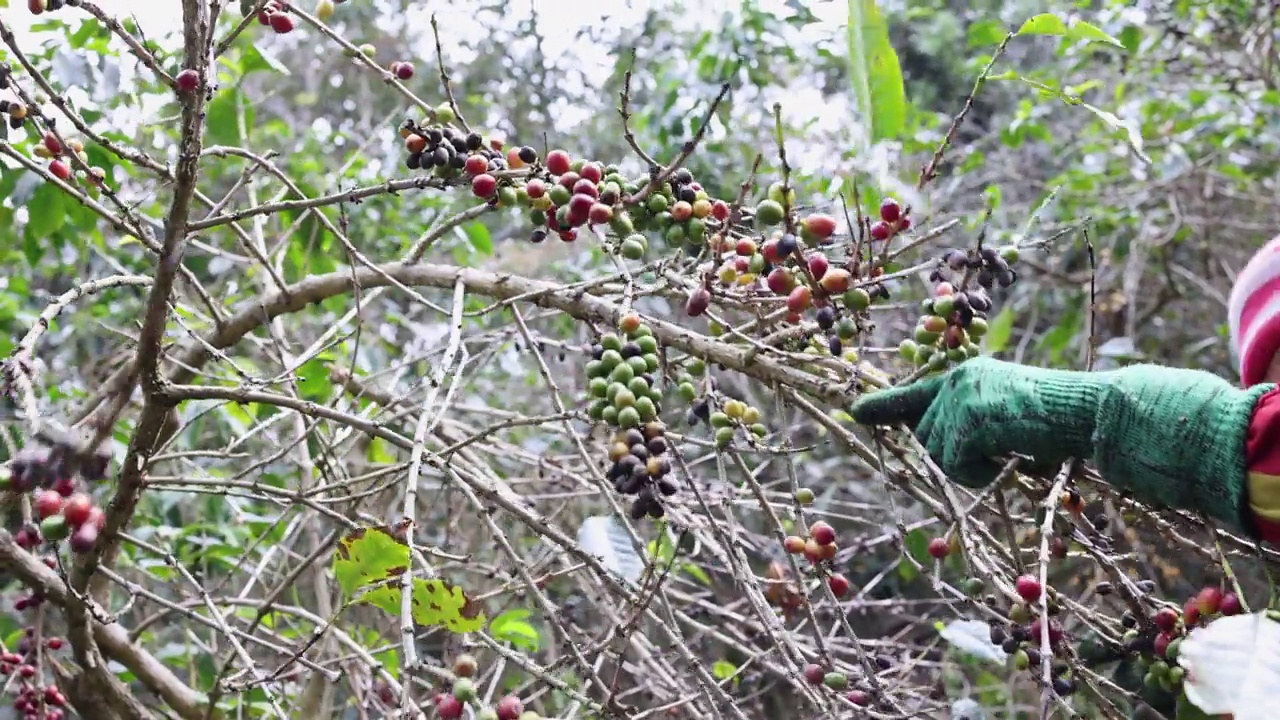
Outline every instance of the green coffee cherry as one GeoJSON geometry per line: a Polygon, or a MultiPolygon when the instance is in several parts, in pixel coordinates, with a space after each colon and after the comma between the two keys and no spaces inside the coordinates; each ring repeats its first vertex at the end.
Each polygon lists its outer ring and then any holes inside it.
{"type": "Polygon", "coordinates": [[[468,678],[458,678],[454,683],[452,693],[459,701],[466,703],[475,699],[476,695],[476,690],[474,682],[468,678]]]}
{"type": "Polygon", "coordinates": [[[901,357],[906,360],[915,362],[919,346],[914,340],[907,338],[900,342],[898,350],[901,357]]]}
{"type": "Polygon", "coordinates": [[[715,443],[718,449],[725,449],[732,443],[734,432],[733,427],[720,427],[715,434],[715,443]]]}
{"type": "Polygon", "coordinates": [[[849,682],[847,677],[844,673],[836,672],[829,672],[824,675],[823,680],[823,684],[827,687],[834,690],[844,690],[848,688],[849,682]]]}

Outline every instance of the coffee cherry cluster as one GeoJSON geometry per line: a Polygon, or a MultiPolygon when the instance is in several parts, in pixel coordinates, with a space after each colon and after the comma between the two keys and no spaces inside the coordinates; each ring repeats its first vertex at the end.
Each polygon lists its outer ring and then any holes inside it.
{"type": "Polygon", "coordinates": [[[90,452],[68,440],[47,446],[33,446],[19,450],[6,467],[0,467],[0,490],[15,494],[31,493],[33,510],[39,524],[26,524],[13,535],[17,544],[27,550],[34,550],[43,542],[55,543],[69,537],[69,545],[74,552],[83,553],[93,549],[106,520],[105,514],[87,493],[78,490],[78,477],[90,483],[105,479],[111,457],[105,446],[90,452]]]}
{"type": "Polygon", "coordinates": [[[666,514],[659,497],[674,495],[679,488],[670,476],[671,464],[666,455],[668,448],[664,425],[659,419],[662,396],[654,375],[659,369],[658,346],[651,330],[634,314],[624,317],[619,324],[620,333],[604,334],[591,349],[591,359],[587,364],[588,390],[594,401],[589,409],[589,416],[616,429],[608,453],[610,464],[607,474],[617,492],[634,497],[629,514],[637,520],[645,516],[660,518],[666,514]]]}
{"type": "Polygon", "coordinates": [[[900,355],[918,367],[938,370],[981,354],[977,342],[988,330],[987,314],[993,306],[988,292],[995,282],[1006,288],[1017,279],[1010,265],[1017,260],[1017,247],[1010,246],[998,251],[987,246],[975,251],[951,250],[939,263],[929,279],[936,283],[931,297],[923,301],[921,314],[911,337],[903,340],[899,346],[900,355]],[[963,272],[959,288],[947,279],[946,271],[963,272]],[[976,271],[977,288],[964,289],[976,271]]]}
{"type": "Polygon", "coordinates": [[[888,299],[889,293],[884,284],[874,280],[884,272],[880,267],[870,267],[867,279],[858,283],[854,275],[860,261],[854,256],[835,263],[822,248],[830,244],[838,223],[829,215],[813,212],[794,224],[788,220],[787,208],[794,202],[794,192],[775,182],[768,189],[767,198],[759,203],[751,213],[757,228],[765,230],[787,221],[787,228],[769,231],[764,237],[729,238],[718,233],[712,237],[709,247],[717,254],[719,265],[704,265],[703,284],[691,291],[686,303],[686,313],[691,316],[702,315],[710,305],[714,283],[754,294],[771,294],[785,299],[785,323],[800,324],[809,312],[826,338],[812,338],[805,352],[826,352],[855,362],[857,356],[847,354],[844,346],[864,328],[865,312],[875,299],[888,299]]]}
{"type": "Polygon", "coordinates": [[[796,535],[787,536],[784,540],[784,548],[789,554],[803,555],[809,563],[816,566],[832,560],[838,551],[837,537],[836,532],[832,526],[824,521],[816,521],[809,527],[806,538],[796,535]]]}
{"type": "Polygon", "coordinates": [[[269,26],[278,34],[286,34],[292,32],[295,26],[293,18],[288,12],[286,6],[274,1],[267,3],[258,14],[260,24],[269,26]]]}
{"type": "MultiPolygon", "coordinates": [[[[823,686],[832,690],[842,692],[846,691],[845,700],[858,707],[868,707],[872,701],[872,696],[864,690],[858,689],[849,690],[850,682],[848,677],[845,673],[828,669],[822,665],[815,663],[810,663],[803,668],[802,675],[807,683],[814,686],[823,686]]],[[[883,667],[888,666],[877,658],[877,663],[883,667]]]]}
{"type": "Polygon", "coordinates": [[[1182,639],[1190,630],[1217,617],[1237,615],[1243,612],[1243,605],[1238,595],[1231,592],[1225,593],[1217,587],[1210,586],[1204,588],[1185,602],[1181,613],[1172,607],[1162,607],[1152,614],[1150,620],[1155,632],[1138,630],[1136,620],[1132,614],[1126,613],[1121,621],[1127,629],[1122,639],[1126,651],[1136,654],[1138,663],[1146,670],[1143,682],[1148,691],[1173,695],[1179,693],[1186,670],[1178,665],[1179,652],[1182,639]]]}
{"type": "MultiPolygon", "coordinates": [[[[495,137],[487,139],[477,132],[466,133],[445,124],[420,125],[406,118],[399,131],[408,155],[404,163],[409,169],[435,172],[436,177],[451,178],[463,172],[471,178],[471,186],[474,194],[489,201],[493,205],[513,206],[516,202],[514,189],[509,185],[499,186],[498,179],[491,173],[500,173],[508,169],[507,159],[502,152],[503,142],[495,137]]],[[[438,120],[453,119],[453,112],[447,102],[432,111],[438,120]]],[[[404,62],[395,67],[399,72],[404,72],[404,62]]],[[[537,153],[529,149],[535,159],[537,153]]]]}
{"type": "MultiPolygon", "coordinates": [[[[722,450],[728,448],[739,430],[756,437],[762,437],[768,433],[767,427],[760,422],[761,416],[759,409],[735,399],[728,399],[723,402],[721,411],[711,412],[705,420],[714,431],[714,439],[716,447],[722,450]]],[[[701,409],[695,405],[695,411],[701,409]]]]}
{"type": "Polygon", "coordinates": [[[885,198],[881,203],[879,210],[880,219],[870,224],[869,233],[872,239],[878,241],[884,241],[889,240],[911,227],[912,223],[909,216],[910,208],[905,208],[892,198],[885,198]]]}
{"type": "MultiPolygon", "coordinates": [[[[0,675],[10,678],[10,682],[16,683],[16,695],[12,706],[16,717],[26,720],[61,720],[65,717],[66,699],[57,686],[52,684],[41,686],[38,680],[38,668],[39,658],[36,628],[29,625],[18,643],[17,652],[3,652],[0,656],[0,675]]],[[[61,638],[51,637],[44,640],[42,648],[51,651],[64,647],[61,638]]]]}
{"type": "Polygon", "coordinates": [[[40,15],[46,12],[54,12],[65,7],[75,7],[80,5],[80,0],[28,0],[28,9],[31,14],[36,15],[40,15]]]}
{"type": "Polygon", "coordinates": [[[584,227],[607,226],[620,240],[616,249],[624,258],[641,259],[648,250],[648,237],[635,231],[635,224],[621,202],[626,193],[638,192],[638,187],[624,178],[616,166],[581,159],[575,160],[564,150],[554,150],[548,153],[544,163],[539,164],[537,155],[530,147],[526,153],[522,147],[523,156],[517,155],[520,166],[535,165],[526,183],[516,194],[516,200],[529,209],[529,219],[534,227],[532,242],[542,242],[548,232],[555,232],[563,242],[571,242],[577,239],[579,230],[584,227]]]}
{"type": "MultiPolygon", "coordinates": [[[[739,428],[751,436],[759,438],[768,434],[768,428],[761,422],[762,414],[759,409],[742,401],[719,395],[720,409],[713,411],[712,406],[716,398],[711,395],[700,397],[695,382],[695,377],[702,378],[706,373],[706,367],[702,360],[694,359],[687,364],[685,371],[678,376],[677,393],[680,398],[691,404],[685,418],[691,428],[705,422],[714,432],[714,441],[717,449],[723,450],[730,446],[739,428]]],[[[706,386],[709,391],[716,391],[717,385],[715,377],[706,377],[706,386]]]]}
{"type": "MultiPolygon", "coordinates": [[[[1032,621],[1031,598],[1039,599],[1044,589],[1032,576],[1024,576],[1018,579],[1016,586],[1018,593],[1027,602],[1014,604],[1008,615],[1011,626],[1007,628],[998,624],[991,624],[990,639],[992,643],[1000,646],[1010,656],[1013,667],[1018,670],[1030,670],[1038,676],[1043,659],[1041,642],[1043,633],[1047,627],[1050,649],[1055,656],[1066,651],[1065,634],[1060,624],[1054,619],[1037,617],[1032,621]]],[[[1052,688],[1057,695],[1066,696],[1073,694],[1077,688],[1077,682],[1070,675],[1070,667],[1064,660],[1056,659],[1051,661],[1052,688]]],[[[1050,615],[1058,612],[1060,608],[1054,603],[1049,604],[1050,615]]]]}
{"type": "MultiPolygon", "coordinates": [[[[989,291],[997,284],[1002,288],[1008,288],[1016,282],[1017,275],[1012,266],[1019,259],[1019,251],[1016,246],[1010,245],[998,249],[985,246],[976,251],[956,249],[949,252],[945,257],[945,266],[955,272],[975,273],[975,280],[980,287],[989,291]]],[[[941,270],[934,273],[940,279],[941,270]]]]}
{"type": "MultiPolygon", "coordinates": [[[[542,720],[537,712],[524,709],[521,699],[514,695],[508,695],[502,698],[492,707],[482,705],[478,699],[476,685],[473,679],[478,671],[478,663],[473,656],[464,654],[455,659],[453,671],[456,678],[450,692],[435,694],[433,701],[438,717],[442,720],[457,720],[463,717],[467,706],[473,706],[474,712],[473,716],[478,720],[542,720]]],[[[387,688],[379,693],[384,703],[394,708],[397,700],[387,688]]]]}
{"type": "MultiPolygon", "coordinates": [[[[10,129],[20,129],[32,116],[45,120],[49,129],[44,134],[38,144],[33,147],[32,154],[38,158],[50,160],[49,171],[54,177],[65,182],[73,181],[73,167],[63,158],[77,157],[83,165],[87,165],[89,160],[82,142],[75,138],[66,139],[65,146],[52,131],[54,119],[40,113],[38,108],[30,108],[20,101],[0,99],[0,114],[7,116],[10,129]]],[[[85,177],[91,186],[100,187],[106,175],[104,168],[94,166],[89,169],[85,177]]],[[[8,88],[11,80],[10,72],[6,67],[0,66],[0,89],[8,88]]],[[[35,99],[38,104],[46,101],[41,95],[35,99]]]]}
{"type": "MultiPolygon", "coordinates": [[[[53,176],[65,182],[72,182],[74,173],[72,166],[64,158],[75,156],[81,161],[82,165],[88,165],[89,158],[81,141],[75,138],[69,138],[64,145],[52,131],[47,131],[32,151],[33,155],[39,158],[50,160],[49,171],[53,176]]],[[[90,185],[100,187],[107,174],[102,167],[95,166],[90,168],[84,176],[90,185]]]]}

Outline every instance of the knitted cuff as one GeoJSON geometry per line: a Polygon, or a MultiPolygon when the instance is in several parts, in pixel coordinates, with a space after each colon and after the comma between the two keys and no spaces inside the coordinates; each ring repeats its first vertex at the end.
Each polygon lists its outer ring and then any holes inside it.
{"type": "MultiPolygon", "coordinates": [[[[1202,511],[1207,515],[1235,524],[1252,537],[1258,537],[1258,530],[1250,503],[1247,489],[1249,466],[1249,458],[1246,450],[1249,430],[1255,407],[1262,396],[1275,389],[1276,385],[1266,384],[1249,388],[1232,399],[1218,416],[1219,422],[1210,431],[1218,440],[1208,444],[1209,450],[1201,475],[1201,486],[1210,492],[1220,483],[1222,504],[1220,509],[1207,502],[1202,511]]],[[[1205,493],[1211,496],[1218,493],[1205,493]]]]}
{"type": "Polygon", "coordinates": [[[1114,380],[1099,402],[1093,446],[1093,461],[1103,478],[1122,490],[1132,491],[1139,498],[1157,505],[1201,512],[1216,519],[1253,528],[1246,512],[1246,435],[1254,406],[1267,387],[1238,390],[1219,378],[1201,372],[1136,366],[1112,373],[1114,380]],[[1152,382],[1154,374],[1166,374],[1163,380],[1152,382]]]}

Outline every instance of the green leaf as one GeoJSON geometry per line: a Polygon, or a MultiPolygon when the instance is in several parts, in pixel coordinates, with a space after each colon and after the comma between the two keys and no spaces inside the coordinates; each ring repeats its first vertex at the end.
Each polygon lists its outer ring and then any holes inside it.
{"type": "Polygon", "coordinates": [[[875,0],[848,0],[849,13],[847,37],[849,66],[855,100],[860,113],[869,127],[870,142],[897,138],[906,126],[906,103],[905,90],[898,57],[889,39],[887,23],[879,12],[875,0]]]}
{"type": "Polygon", "coordinates": [[[63,227],[66,221],[66,212],[64,207],[65,193],[55,185],[42,182],[36,189],[27,204],[28,218],[26,229],[28,236],[42,241],[63,227]]]}
{"type": "Polygon", "coordinates": [[[924,528],[917,528],[908,532],[904,539],[904,547],[908,554],[919,563],[926,564],[931,562],[931,557],[928,553],[928,545],[930,541],[930,536],[924,528]]]}
{"type": "Polygon", "coordinates": [[[381,583],[399,576],[408,570],[410,559],[410,550],[407,546],[392,536],[387,530],[379,528],[364,528],[355,530],[340,539],[333,565],[333,572],[341,588],[349,595],[354,594],[360,588],[381,583]]]}
{"type": "Polygon", "coordinates": [[[536,628],[526,620],[532,614],[526,609],[514,609],[503,613],[493,619],[490,625],[489,632],[496,639],[507,642],[515,646],[530,652],[537,652],[540,647],[540,635],[536,628]]]}
{"type": "Polygon", "coordinates": [[[1070,40],[1085,40],[1091,42],[1100,42],[1122,48],[1126,47],[1124,43],[1095,26],[1087,22],[1077,20],[1069,29],[1065,37],[1070,40]]]}
{"type": "Polygon", "coordinates": [[[700,567],[692,563],[681,563],[680,570],[688,574],[701,583],[706,586],[711,586],[711,579],[707,573],[700,567]]]}
{"type": "Polygon", "coordinates": [[[378,437],[372,437],[370,441],[367,453],[367,458],[370,463],[380,465],[387,465],[394,464],[395,460],[395,456],[389,442],[382,438],[378,437]]]}
{"type": "Polygon", "coordinates": [[[460,229],[465,233],[465,236],[475,250],[485,255],[491,256],[493,253],[493,245],[491,235],[487,227],[483,223],[476,221],[467,224],[460,229]]]}
{"type": "Polygon", "coordinates": [[[285,75],[290,75],[291,73],[287,66],[271,55],[263,53],[254,45],[250,44],[245,48],[240,64],[240,69],[243,75],[247,75],[253,72],[268,70],[285,75]]]}
{"type": "Polygon", "coordinates": [[[1017,32],[1018,35],[1041,35],[1062,36],[1067,32],[1068,28],[1065,22],[1052,13],[1042,13],[1027,20],[1017,32]]]}
{"type": "Polygon", "coordinates": [[[1148,165],[1152,164],[1151,159],[1144,153],[1144,142],[1140,131],[1136,123],[1123,121],[1117,116],[1109,111],[1103,110],[1088,103],[1081,103],[1083,107],[1090,111],[1113,130],[1123,132],[1130,149],[1144,162],[1148,165]]]}
{"type": "Polygon", "coordinates": [[[1004,349],[1011,338],[1014,320],[1014,313],[1011,307],[1006,306],[990,321],[988,329],[984,339],[988,352],[997,353],[1004,349]]]}
{"type": "Polygon", "coordinates": [[[983,19],[971,24],[967,31],[967,40],[970,48],[997,45],[1002,42],[1007,33],[1005,26],[997,20],[991,19],[983,19]]]}
{"type": "MultiPolygon", "coordinates": [[[[717,660],[713,665],[713,674],[716,679],[723,681],[732,677],[738,672],[738,667],[734,664],[725,660],[717,660]]],[[[734,678],[734,684],[737,684],[739,678],[734,678]]]]}
{"type": "MultiPolygon", "coordinates": [[[[218,93],[206,108],[206,135],[211,144],[236,145],[242,144],[237,117],[237,105],[242,96],[237,88],[218,93]]],[[[246,102],[243,109],[245,127],[250,130],[253,126],[254,112],[252,105],[246,102]]]]}
{"type": "Polygon", "coordinates": [[[440,625],[455,633],[475,632],[484,627],[486,617],[482,610],[466,596],[463,590],[447,582],[436,579],[415,579],[412,614],[415,622],[424,626],[440,625]]]}
{"type": "Polygon", "coordinates": [[[312,402],[323,403],[327,402],[332,395],[334,387],[329,378],[328,365],[330,358],[326,353],[307,361],[297,371],[297,377],[300,394],[305,399],[312,402]]]}
{"type": "MultiPolygon", "coordinates": [[[[410,552],[408,547],[382,528],[366,528],[353,531],[340,540],[333,562],[333,572],[345,594],[354,597],[355,602],[370,604],[394,616],[400,616],[402,591],[399,579],[409,568],[410,552]],[[376,586],[358,595],[358,591],[369,586],[376,586]]],[[[442,626],[455,633],[475,632],[484,626],[486,617],[480,607],[468,598],[462,589],[442,580],[414,578],[411,611],[413,622],[423,626],[442,626]]]]}
{"type": "Polygon", "coordinates": [[[1083,40],[1091,42],[1100,42],[1123,48],[1125,47],[1124,43],[1093,25],[1087,22],[1078,20],[1069,25],[1059,17],[1051,13],[1043,13],[1028,19],[1017,32],[1018,35],[1034,35],[1059,36],[1065,39],[1074,41],[1083,40]]]}

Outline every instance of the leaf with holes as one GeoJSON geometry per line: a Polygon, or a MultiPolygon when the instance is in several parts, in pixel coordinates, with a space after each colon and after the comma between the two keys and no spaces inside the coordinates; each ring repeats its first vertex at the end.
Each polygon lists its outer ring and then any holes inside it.
{"type": "Polygon", "coordinates": [[[333,563],[333,572],[344,592],[351,596],[361,588],[381,584],[398,577],[409,569],[410,553],[408,546],[393,536],[387,528],[362,528],[351,532],[339,540],[333,563]]]}
{"type": "MultiPolygon", "coordinates": [[[[409,569],[410,549],[387,528],[364,528],[349,533],[340,540],[333,564],[333,572],[344,592],[356,602],[373,605],[392,615],[400,616],[402,594],[401,577],[409,569]]],[[[468,598],[462,589],[444,580],[414,578],[411,612],[414,623],[423,626],[442,626],[455,633],[475,632],[484,626],[486,617],[478,603],[468,598]]]]}

